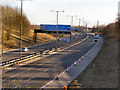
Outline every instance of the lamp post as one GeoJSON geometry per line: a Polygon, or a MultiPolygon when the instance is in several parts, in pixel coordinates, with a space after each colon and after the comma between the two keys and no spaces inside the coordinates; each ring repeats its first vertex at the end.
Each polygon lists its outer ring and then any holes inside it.
{"type": "MultiPolygon", "coordinates": [[[[2,62],[2,54],[3,46],[2,48],[3,43],[3,39],[2,41],[3,38],[1,37],[3,37],[2,32],[2,9],[0,7],[0,62],[2,62]]],[[[2,80],[2,76],[4,72],[4,68],[3,70],[1,66],[0,71],[2,71],[0,74],[0,81],[3,81],[2,80]]],[[[1,85],[0,89],[2,90],[2,82],[1,82],[0,87],[1,85]]]]}
{"type": "Polygon", "coordinates": [[[57,38],[56,43],[56,47],[55,48],[57,52],[57,46],[58,34],[58,13],[60,12],[64,12],[64,10],[60,11],[57,11],[51,10],[51,12],[57,12],[57,17],[56,30],[57,35],[56,40],[57,38]]]}
{"type": "Polygon", "coordinates": [[[84,17],[83,19],[83,30],[84,32],[85,22],[84,17]]]}
{"type": "Polygon", "coordinates": [[[73,18],[76,17],[77,17],[77,15],[71,16],[68,15],[67,17],[71,17],[71,26],[73,26],[73,18]]]}
{"type": "Polygon", "coordinates": [[[22,57],[22,11],[23,5],[22,7],[23,3],[23,0],[21,0],[21,23],[20,36],[20,61],[22,57]]]}
{"type": "Polygon", "coordinates": [[[97,21],[97,28],[98,30],[99,22],[99,21],[97,21]]]}
{"type": "Polygon", "coordinates": [[[23,10],[23,1],[33,1],[31,0],[19,0],[17,1],[21,1],[21,22],[20,35],[20,44],[19,42],[20,46],[20,61],[22,57],[22,16],[23,12],[22,14],[23,10]]]}
{"type": "Polygon", "coordinates": [[[82,19],[79,19],[79,28],[80,26],[80,20],[82,19]]]}
{"type": "Polygon", "coordinates": [[[81,19],[80,18],[75,20],[79,20],[78,26],[80,27],[81,19]]]}
{"type": "MultiPolygon", "coordinates": [[[[71,17],[71,26],[73,26],[73,17],[77,17],[77,15],[73,16],[68,16],[66,17],[71,17]]],[[[73,30],[70,29],[71,34],[70,35],[70,44],[71,44],[72,32],[71,31],[73,30]]]]}

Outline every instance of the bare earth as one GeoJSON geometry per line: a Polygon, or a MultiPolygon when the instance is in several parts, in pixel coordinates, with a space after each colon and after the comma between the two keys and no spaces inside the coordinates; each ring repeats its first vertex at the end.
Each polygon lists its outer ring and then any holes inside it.
{"type": "Polygon", "coordinates": [[[117,88],[118,86],[118,41],[117,41],[113,38],[107,38],[104,43],[99,53],[93,61],[88,65],[84,71],[80,73],[78,77],[70,84],[68,88],[117,88]]]}

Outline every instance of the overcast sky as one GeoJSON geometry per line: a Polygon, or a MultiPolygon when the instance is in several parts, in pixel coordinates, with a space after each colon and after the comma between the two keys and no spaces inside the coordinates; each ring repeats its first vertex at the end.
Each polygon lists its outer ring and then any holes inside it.
{"type": "MultiPolygon", "coordinates": [[[[79,17],[75,18],[74,17],[73,25],[77,25],[79,24],[79,20],[77,19],[82,19],[80,24],[83,25],[83,19],[81,18],[85,18],[84,19],[88,24],[90,26],[96,25],[98,20],[99,20],[99,24],[107,24],[113,22],[114,22],[117,17],[118,9],[118,1],[120,0],[35,0],[29,1],[25,0],[23,3],[23,10],[26,14],[32,25],[33,24],[56,24],[56,12],[50,12],[50,10],[65,10],[65,12],[60,12],[59,15],[59,24],[71,24],[71,18],[69,17],[67,17],[67,15],[72,16],[72,15],[76,15],[79,17]]],[[[20,8],[20,0],[0,0],[0,3],[3,5],[9,5],[13,7],[17,7],[16,6],[20,8]]]]}

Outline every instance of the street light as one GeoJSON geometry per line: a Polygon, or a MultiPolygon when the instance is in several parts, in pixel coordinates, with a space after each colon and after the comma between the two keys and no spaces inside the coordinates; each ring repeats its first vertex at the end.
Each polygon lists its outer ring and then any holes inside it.
{"type": "MultiPolygon", "coordinates": [[[[77,15],[73,16],[68,16],[66,17],[71,17],[71,26],[73,26],[73,17],[77,17],[77,15]]],[[[70,28],[71,35],[70,33],[70,42],[71,44],[72,33],[70,28]]]]}
{"type": "Polygon", "coordinates": [[[78,19],[79,18],[75,19],[80,21],[79,22],[78,26],[80,27],[81,19],[80,18],[78,19]]]}
{"type": "Polygon", "coordinates": [[[83,30],[84,32],[85,22],[84,17],[83,19],[82,17],[83,21],[83,30]]]}
{"type": "Polygon", "coordinates": [[[20,36],[20,61],[22,57],[22,17],[23,5],[23,1],[33,1],[31,0],[18,0],[16,1],[21,1],[21,23],[20,36]]]}
{"type": "MultiPolygon", "coordinates": [[[[21,22],[20,35],[20,61],[22,58],[22,18],[23,6],[23,1],[33,1],[31,0],[18,0],[16,1],[21,1],[21,22]]],[[[18,84],[16,87],[18,87],[20,85],[18,84]]],[[[19,67],[19,66],[18,65],[18,67],[19,67]]]]}
{"type": "Polygon", "coordinates": [[[56,29],[57,35],[56,40],[57,38],[56,43],[56,48],[55,48],[57,52],[57,46],[58,34],[58,13],[60,12],[64,12],[64,10],[60,11],[51,10],[51,12],[57,12],[57,18],[56,29]]]}
{"type": "Polygon", "coordinates": [[[71,26],[73,26],[73,18],[76,17],[77,17],[77,15],[71,16],[68,15],[67,17],[71,17],[71,26]]]}

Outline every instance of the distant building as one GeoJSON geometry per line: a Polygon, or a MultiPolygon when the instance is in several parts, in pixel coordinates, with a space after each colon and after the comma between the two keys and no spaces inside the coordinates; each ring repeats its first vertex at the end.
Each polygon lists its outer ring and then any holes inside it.
{"type": "Polygon", "coordinates": [[[120,0],[118,3],[118,18],[120,18],[120,0]]]}

